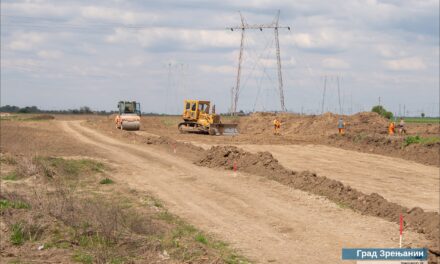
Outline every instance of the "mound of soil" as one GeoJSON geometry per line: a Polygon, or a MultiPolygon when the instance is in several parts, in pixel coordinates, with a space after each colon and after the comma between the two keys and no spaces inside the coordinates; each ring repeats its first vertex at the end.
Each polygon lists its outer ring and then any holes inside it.
{"type": "Polygon", "coordinates": [[[402,158],[415,161],[424,164],[439,166],[440,158],[440,142],[435,142],[423,144],[412,144],[408,146],[405,146],[404,137],[392,137],[375,134],[370,135],[360,134],[347,134],[342,137],[336,134],[327,137],[325,143],[331,145],[343,148],[354,149],[363,152],[369,152],[402,158]]]}
{"type": "MultiPolygon", "coordinates": [[[[330,135],[336,133],[338,120],[340,116],[332,113],[327,113],[317,116],[313,115],[309,116],[305,116],[296,114],[284,113],[280,114],[268,113],[256,113],[246,117],[241,118],[239,124],[239,129],[242,133],[259,135],[257,134],[268,134],[272,133],[272,123],[275,117],[278,117],[281,121],[283,134],[319,135],[330,135]]],[[[346,116],[341,116],[346,124],[347,132],[364,133],[371,133],[386,134],[387,132],[388,121],[376,113],[368,112],[362,112],[354,115],[346,116]]]]}
{"type": "MultiPolygon", "coordinates": [[[[216,146],[208,150],[203,158],[195,162],[197,165],[209,167],[217,167],[227,169],[233,169],[235,163],[240,171],[242,171],[263,176],[294,188],[327,197],[329,200],[348,207],[363,214],[380,217],[393,222],[399,222],[399,214],[403,214],[405,221],[405,226],[417,232],[425,234],[430,239],[437,241],[439,232],[439,214],[432,212],[425,212],[420,208],[416,208],[410,209],[388,201],[377,193],[373,193],[368,195],[350,187],[345,185],[338,181],[317,175],[308,171],[298,172],[289,170],[285,168],[268,152],[261,152],[254,154],[232,146],[216,146]]],[[[432,249],[432,253],[439,254],[438,250],[432,249]]],[[[434,248],[438,248],[437,243],[434,248]]]]}

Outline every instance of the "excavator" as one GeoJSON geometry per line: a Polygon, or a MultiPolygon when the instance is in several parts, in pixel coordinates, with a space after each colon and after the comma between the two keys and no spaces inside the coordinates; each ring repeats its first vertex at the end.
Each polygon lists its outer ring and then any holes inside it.
{"type": "Polygon", "coordinates": [[[121,101],[118,103],[118,107],[119,111],[115,119],[116,128],[123,130],[139,130],[140,128],[140,115],[141,117],[140,103],[139,103],[135,101],[121,101]]]}
{"type": "Polygon", "coordinates": [[[194,100],[184,100],[184,110],[182,115],[184,122],[178,123],[178,130],[182,133],[189,132],[193,132],[206,133],[210,135],[222,135],[225,133],[234,134],[238,133],[237,128],[237,124],[225,124],[221,122],[220,115],[215,114],[215,104],[210,109],[210,101],[194,100]]]}

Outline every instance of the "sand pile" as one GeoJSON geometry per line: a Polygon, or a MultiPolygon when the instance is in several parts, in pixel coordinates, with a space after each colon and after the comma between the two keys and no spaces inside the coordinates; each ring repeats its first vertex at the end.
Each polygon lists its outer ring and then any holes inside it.
{"type": "Polygon", "coordinates": [[[326,197],[332,201],[346,206],[363,214],[381,217],[393,222],[398,222],[400,213],[404,215],[405,222],[405,226],[417,232],[425,234],[432,240],[437,240],[439,232],[439,213],[425,212],[420,208],[416,208],[410,209],[388,201],[377,193],[373,193],[368,195],[334,180],[306,171],[300,172],[292,171],[285,168],[268,152],[250,153],[236,147],[230,146],[216,146],[208,150],[203,158],[195,162],[197,165],[209,167],[218,167],[226,169],[233,169],[234,162],[240,171],[246,172],[263,176],[289,186],[312,193],[326,197]]]}
{"type": "MultiPolygon", "coordinates": [[[[242,118],[239,123],[239,130],[243,133],[256,135],[261,134],[268,134],[272,133],[272,122],[276,116],[281,119],[283,133],[288,134],[315,135],[329,135],[337,133],[337,126],[339,115],[328,113],[322,115],[314,116],[315,115],[305,116],[293,114],[255,113],[247,117],[242,118]]],[[[351,132],[360,133],[360,132],[386,134],[387,132],[388,121],[384,118],[375,113],[369,112],[364,112],[349,116],[342,116],[344,121],[346,124],[347,132],[351,132]]]]}

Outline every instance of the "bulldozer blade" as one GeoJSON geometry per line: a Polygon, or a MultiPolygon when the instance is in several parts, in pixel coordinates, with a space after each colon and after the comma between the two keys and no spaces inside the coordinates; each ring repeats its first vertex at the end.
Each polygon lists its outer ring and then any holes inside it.
{"type": "Polygon", "coordinates": [[[238,124],[214,124],[213,123],[212,128],[215,129],[216,135],[234,135],[238,134],[237,125],[238,124]]]}

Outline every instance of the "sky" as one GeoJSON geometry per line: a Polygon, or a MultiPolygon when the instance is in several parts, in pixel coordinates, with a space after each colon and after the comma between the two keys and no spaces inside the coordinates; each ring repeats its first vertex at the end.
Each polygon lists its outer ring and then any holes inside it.
{"type": "MultiPolygon", "coordinates": [[[[214,1],[152,0],[148,1],[100,0],[95,1],[3,0],[1,4],[1,105],[36,106],[42,109],[60,110],[88,106],[95,110],[116,110],[119,100],[135,100],[141,103],[142,111],[173,114],[181,113],[184,99],[212,100],[218,112],[228,112],[231,104],[231,90],[236,84],[241,31],[228,28],[241,25],[240,11],[247,24],[272,24],[280,9],[279,25],[292,27],[279,29],[279,37],[285,105],[288,111],[315,114],[328,111],[346,114],[369,110],[380,101],[383,106],[397,114],[439,116],[439,0],[339,0],[329,1],[307,0],[232,0],[214,1]]],[[[246,111],[280,111],[274,29],[245,30],[244,48],[238,109],[246,111]]]]}

